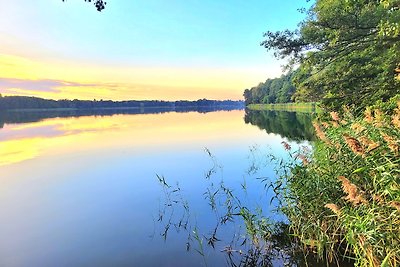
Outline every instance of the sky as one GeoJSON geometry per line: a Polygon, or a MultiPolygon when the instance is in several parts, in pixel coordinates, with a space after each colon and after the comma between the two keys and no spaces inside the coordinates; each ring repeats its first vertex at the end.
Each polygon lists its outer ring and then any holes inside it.
{"type": "Polygon", "coordinates": [[[106,8],[100,12],[90,3],[80,0],[37,0],[33,1],[19,0],[0,0],[0,94],[5,95],[21,95],[57,99],[99,99],[124,100],[133,99],[142,100],[151,99],[166,100],[229,99],[240,100],[244,90],[268,79],[280,76],[284,62],[276,60],[271,53],[259,45],[263,38],[263,33],[269,30],[274,31],[295,28],[304,17],[297,9],[310,4],[303,0],[136,0],[108,0],[106,8]]]}

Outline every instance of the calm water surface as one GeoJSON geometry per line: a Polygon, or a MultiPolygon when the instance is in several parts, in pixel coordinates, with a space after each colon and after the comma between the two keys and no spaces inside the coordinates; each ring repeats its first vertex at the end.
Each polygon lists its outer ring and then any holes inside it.
{"type": "Polygon", "coordinates": [[[251,202],[264,207],[264,213],[269,213],[272,209],[263,188],[255,178],[262,176],[274,177],[272,167],[265,167],[260,155],[271,150],[276,155],[284,157],[285,152],[280,142],[287,141],[294,145],[307,144],[306,139],[313,139],[308,129],[309,119],[289,113],[255,113],[237,110],[202,113],[119,114],[104,116],[87,115],[83,116],[36,116],[16,114],[8,114],[0,124],[0,237],[0,266],[190,266],[222,266],[226,264],[225,254],[220,252],[230,241],[230,237],[241,225],[233,224],[218,234],[222,241],[216,243],[215,248],[207,250],[203,258],[195,250],[196,244],[190,252],[186,252],[187,234],[171,229],[165,242],[162,236],[166,222],[159,222],[160,209],[165,203],[165,196],[156,175],[165,177],[169,184],[175,185],[178,181],[184,197],[190,204],[192,220],[204,234],[216,223],[203,194],[210,180],[205,177],[210,168],[217,167],[212,179],[222,179],[230,186],[239,192],[240,185],[246,179],[248,190],[244,193],[251,202]],[[261,166],[262,170],[252,174],[251,168],[261,166]],[[205,147],[213,154],[214,160],[205,151],[205,147]]]}

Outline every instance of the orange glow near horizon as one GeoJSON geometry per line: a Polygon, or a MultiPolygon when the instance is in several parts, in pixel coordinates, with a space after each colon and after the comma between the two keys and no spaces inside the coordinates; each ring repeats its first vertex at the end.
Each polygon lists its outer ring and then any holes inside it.
{"type": "Polygon", "coordinates": [[[29,59],[23,57],[0,54],[0,69],[2,70],[0,79],[17,79],[24,82],[24,86],[15,85],[0,89],[3,95],[17,95],[34,96],[51,99],[77,99],[88,100],[99,99],[122,100],[195,100],[203,98],[221,100],[229,99],[241,101],[244,88],[249,85],[254,85],[265,75],[256,70],[227,69],[223,70],[216,69],[180,68],[141,68],[133,66],[116,66],[108,67],[75,63],[51,61],[46,62],[29,59]],[[37,86],[33,89],[28,86],[43,80],[48,81],[59,81],[63,84],[49,88],[37,86]]]}

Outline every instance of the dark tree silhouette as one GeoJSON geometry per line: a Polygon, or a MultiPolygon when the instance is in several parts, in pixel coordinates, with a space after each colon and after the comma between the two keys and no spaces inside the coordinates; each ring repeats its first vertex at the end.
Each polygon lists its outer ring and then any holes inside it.
{"type": "MultiPolygon", "coordinates": [[[[95,7],[96,7],[96,9],[100,12],[104,9],[107,3],[105,1],[101,0],[85,0],[85,2],[93,2],[95,7]]],[[[67,0],[61,0],[64,2],[67,0]]]]}
{"type": "Polygon", "coordinates": [[[58,100],[44,99],[36,97],[18,96],[4,96],[0,98],[0,110],[19,109],[86,109],[117,108],[135,108],[139,109],[144,108],[165,108],[177,110],[185,110],[189,108],[194,108],[197,110],[215,110],[229,108],[235,109],[244,107],[243,101],[223,100],[214,100],[200,99],[196,101],[184,101],[186,100],[174,101],[146,100],[132,100],[122,101],[100,100],[95,100],[91,101],[87,100],[76,100],[78,99],[70,100],[64,99],[58,100]]]}

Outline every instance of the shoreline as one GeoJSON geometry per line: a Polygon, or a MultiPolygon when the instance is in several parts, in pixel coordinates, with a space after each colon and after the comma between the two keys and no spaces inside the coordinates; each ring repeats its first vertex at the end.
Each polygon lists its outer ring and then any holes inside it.
{"type": "Polygon", "coordinates": [[[251,110],[261,110],[259,111],[265,110],[286,111],[300,112],[311,113],[320,113],[323,111],[322,110],[316,102],[311,102],[307,103],[287,103],[265,104],[250,104],[245,107],[251,110]]]}

